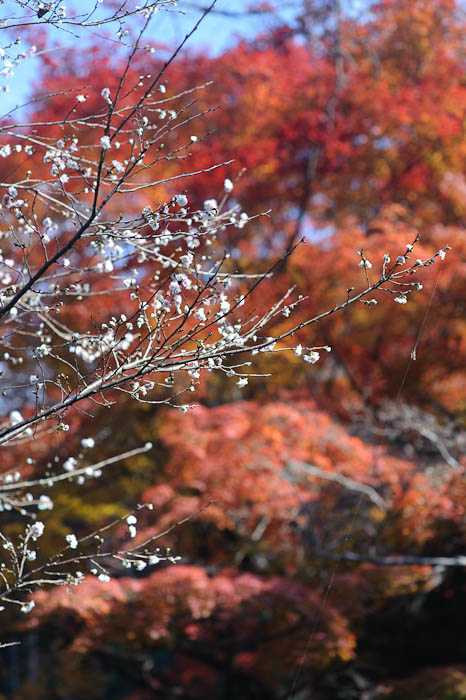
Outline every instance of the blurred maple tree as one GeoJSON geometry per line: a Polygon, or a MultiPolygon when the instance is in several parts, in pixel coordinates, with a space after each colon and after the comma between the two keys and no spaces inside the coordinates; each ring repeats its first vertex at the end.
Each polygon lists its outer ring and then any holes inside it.
{"type": "MultiPolygon", "coordinates": [[[[204,405],[187,415],[141,407],[130,415],[124,402],[108,416],[103,410],[94,415],[102,434],[101,450],[126,445],[129,435],[156,442],[155,454],[141,456],[114,472],[129,497],[154,504],[161,530],[213,501],[195,520],[162,541],[184,555],[185,565],[116,579],[109,584],[88,580],[69,596],[65,590],[37,595],[37,613],[28,622],[25,638],[47,640],[37,653],[42,661],[55,652],[63,665],[51,679],[37,672],[45,699],[57,684],[57,697],[185,698],[286,698],[302,660],[298,697],[363,697],[364,687],[343,675],[349,669],[362,674],[374,697],[432,697],[432,682],[439,698],[464,697],[464,658],[447,643],[435,661],[444,639],[440,611],[448,615],[455,644],[463,649],[466,638],[453,608],[464,610],[465,569],[423,565],[422,558],[462,556],[466,546],[464,433],[466,416],[465,217],[466,23],[454,0],[384,0],[373,4],[365,21],[344,16],[316,42],[305,32],[306,22],[275,28],[251,41],[241,41],[217,57],[191,51],[170,68],[169,80],[179,92],[213,81],[186,102],[191,114],[221,105],[203,118],[201,134],[192,121],[180,127],[193,172],[235,158],[234,164],[188,181],[189,195],[200,203],[206,188],[221,193],[226,175],[235,182],[235,201],[258,218],[248,223],[247,234],[228,226],[218,240],[233,249],[230,269],[253,275],[303,237],[305,241],[264,286],[264,297],[277,300],[294,284],[305,296],[293,317],[298,321],[341,302],[363,276],[355,252],[360,249],[375,263],[385,252],[393,257],[421,231],[419,257],[428,258],[449,244],[455,249],[447,264],[440,259],[422,272],[423,293],[408,296],[407,304],[362,304],[318,326],[297,331],[296,342],[332,346],[319,372],[288,355],[259,360],[258,367],[274,376],[251,378],[243,394],[219,377],[203,382],[204,405]],[[410,639],[425,651],[407,666],[397,648],[403,619],[409,620],[410,639]],[[392,555],[419,557],[416,563],[390,561],[392,555]],[[340,561],[346,555],[358,555],[361,561],[340,561]],[[407,682],[389,678],[414,674],[407,682]]],[[[95,50],[88,56],[44,56],[42,82],[56,91],[96,80],[112,87],[113,62],[95,50]]],[[[71,518],[76,529],[121,511],[115,502],[108,513],[93,507],[90,491],[58,491],[57,508],[49,520],[51,533],[62,534],[64,521],[71,518]]],[[[44,108],[50,118],[62,112],[64,96],[57,94],[44,108]]],[[[163,165],[166,179],[180,171],[178,159],[163,165]]],[[[147,69],[147,57],[127,79],[129,84],[147,69]]],[[[13,697],[31,697],[27,677],[13,697]]],[[[141,520],[138,538],[145,539],[154,527],[141,520]]],[[[44,443],[39,445],[43,461],[51,458],[44,443]]],[[[286,316],[274,329],[287,328],[286,316]]]]}

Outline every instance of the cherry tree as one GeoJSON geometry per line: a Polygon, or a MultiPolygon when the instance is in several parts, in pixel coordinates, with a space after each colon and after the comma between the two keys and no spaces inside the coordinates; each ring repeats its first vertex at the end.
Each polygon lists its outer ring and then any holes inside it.
{"type": "Polygon", "coordinates": [[[88,574],[107,582],[112,572],[134,567],[137,571],[161,561],[177,562],[179,555],[157,548],[157,540],[181,522],[134,546],[139,509],[152,507],[138,504],[133,511],[79,539],[72,531],[53,555],[42,558],[38,544],[46,529],[41,512],[53,508],[53,486],[59,482],[79,484],[105,476],[105,470],[117,462],[151,450],[150,443],[100,461],[92,458],[96,435],[79,434],[79,448],[45,465],[36,456],[43,445],[65,444],[66,434],[79,429],[81,416],[91,416],[95,407],[112,407],[123,394],[140,403],[174,406],[184,413],[195,407],[195,394],[207,374],[225,374],[242,389],[254,373],[254,357],[259,353],[290,352],[315,365],[329,346],[303,347],[294,340],[294,333],[354,304],[376,305],[382,291],[401,305],[420,287],[419,272],[434,261],[414,258],[415,240],[408,243],[395,260],[384,254],[379,262],[368,260],[363,250],[357,251],[362,281],[358,289],[342,290],[341,302],[313,317],[293,323],[293,313],[307,291],[290,289],[269,307],[260,294],[261,286],[303,242],[289,250],[261,274],[247,275],[236,269],[234,257],[222,244],[221,232],[233,226],[246,236],[249,217],[236,199],[232,161],[214,162],[197,172],[189,168],[189,152],[196,147],[198,126],[205,112],[196,112],[196,92],[206,86],[195,85],[179,92],[169,79],[168,69],[215,3],[208,7],[186,37],[166,59],[159,59],[152,31],[158,11],[175,11],[175,2],[158,0],[141,5],[102,3],[85,11],[37,1],[3,4],[2,78],[13,84],[17,65],[49,50],[46,44],[18,52],[19,39],[12,34],[21,28],[29,42],[32,30],[65,31],[79,43],[79,31],[105,32],[111,27],[120,72],[109,74],[109,84],[79,84],[79,74],[68,89],[33,97],[27,108],[4,115],[0,124],[1,205],[0,262],[0,451],[0,508],[2,512],[0,580],[0,601],[29,613],[35,602],[30,596],[38,587],[80,583],[88,574]],[[220,167],[225,173],[223,192],[206,192],[204,202],[190,201],[189,179],[220,167]],[[270,327],[281,316],[290,324],[276,336],[270,333],[270,327]],[[140,54],[149,55],[148,72],[139,73],[140,54]],[[192,135],[188,141],[177,136],[192,124],[192,135]],[[12,517],[16,527],[7,528],[12,517]]]}

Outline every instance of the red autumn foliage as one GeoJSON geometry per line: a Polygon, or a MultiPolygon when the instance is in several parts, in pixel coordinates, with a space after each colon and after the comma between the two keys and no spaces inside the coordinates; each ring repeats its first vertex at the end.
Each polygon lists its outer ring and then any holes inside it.
{"type": "MultiPolygon", "coordinates": [[[[390,566],[333,560],[345,553],[452,557],[463,553],[466,542],[464,459],[455,431],[464,427],[466,326],[464,312],[466,257],[464,222],[466,191],[464,120],[466,109],[464,73],[465,25],[453,0],[384,0],[374,5],[368,21],[343,20],[341,42],[346,64],[339,88],[333,53],[298,40],[288,28],[239,43],[216,58],[190,52],[169,70],[168,90],[175,95],[211,79],[214,84],[196,94],[195,112],[219,104],[222,108],[179,130],[184,144],[195,134],[202,140],[189,146],[189,168],[194,171],[235,157],[235,164],[188,181],[186,189],[199,204],[207,191],[221,198],[224,178],[241,174],[233,194],[239,205],[250,214],[273,213],[251,221],[245,229],[226,228],[221,243],[234,248],[231,266],[252,273],[277,260],[297,234],[307,239],[265,285],[256,303],[280,298],[292,284],[305,297],[292,316],[294,324],[344,301],[347,289],[365,282],[356,251],[363,248],[377,275],[385,252],[394,260],[421,231],[415,257],[426,258],[451,245],[453,254],[412,276],[425,287],[402,306],[378,294],[376,307],[362,305],[295,333],[296,343],[332,346],[316,368],[293,356],[263,356],[257,366],[270,377],[251,378],[243,395],[226,380],[211,379],[203,387],[205,404],[187,414],[143,409],[131,420],[125,405],[111,417],[96,409],[96,424],[118,444],[130,434],[158,441],[155,457],[140,463],[139,500],[153,504],[157,520],[140,516],[139,540],[166,529],[212,501],[198,516],[162,540],[188,563],[101,584],[91,577],[74,591],[39,592],[32,624],[48,640],[61,639],[60,660],[74,671],[62,682],[69,693],[84,680],[86,696],[105,697],[112,676],[129,684],[117,697],[140,700],[150,697],[226,697],[229,682],[239,698],[284,697],[303,658],[304,697],[345,697],[318,687],[322,673],[327,681],[344,666],[367,674],[375,686],[383,678],[379,696],[427,698],[434,682],[438,699],[466,691],[458,652],[444,644],[442,615],[446,609],[457,649],[465,644],[461,621],[464,574],[428,566],[390,566]],[[397,400],[419,409],[420,421],[402,431],[380,416],[387,397],[397,400]],[[400,628],[406,619],[411,646],[433,644],[407,668],[398,649],[400,628]],[[430,443],[421,430],[435,414],[440,430],[452,424],[452,448],[446,437],[430,443]],[[330,479],[339,476],[375,491],[379,501],[330,479]],[[292,468],[296,462],[318,468],[322,475],[292,468]],[[93,664],[88,680],[80,664],[93,664]],[[404,682],[389,677],[415,674],[404,682]]],[[[114,86],[116,70],[96,52],[86,60],[70,51],[61,65],[45,62],[42,85],[97,87],[83,107],[90,114],[98,107],[98,85],[114,86]]],[[[47,116],[62,114],[63,97],[47,100],[47,116]]],[[[129,491],[136,477],[129,467],[115,478],[129,491]]],[[[93,313],[106,312],[112,301],[103,296],[93,313]]],[[[170,176],[180,168],[175,160],[165,171],[170,176]]],[[[275,330],[287,329],[291,320],[284,317],[275,330]]],[[[83,507],[81,527],[92,518],[83,507]]],[[[40,446],[41,460],[49,459],[46,446],[40,446]]],[[[78,417],[70,438],[82,429],[78,417]]],[[[169,183],[153,196],[158,202],[169,183]]],[[[61,509],[58,529],[68,514],[61,509]]]]}

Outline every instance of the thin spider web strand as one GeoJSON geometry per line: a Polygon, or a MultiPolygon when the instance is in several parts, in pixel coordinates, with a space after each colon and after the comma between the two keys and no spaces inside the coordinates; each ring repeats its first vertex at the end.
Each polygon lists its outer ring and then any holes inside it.
{"type": "MultiPolygon", "coordinates": [[[[307,657],[318,625],[325,607],[337,573],[341,562],[337,561],[330,576],[329,582],[326,588],[313,625],[303,654],[298,665],[287,700],[293,700],[293,696],[307,657]]],[[[439,270],[417,337],[397,393],[395,404],[399,402],[411,365],[416,355],[415,354],[427,320],[438,285],[444,265],[443,259],[439,270]]],[[[363,495],[361,494],[349,528],[343,542],[340,547],[340,552],[352,536],[355,524],[360,511],[363,495]]]]}

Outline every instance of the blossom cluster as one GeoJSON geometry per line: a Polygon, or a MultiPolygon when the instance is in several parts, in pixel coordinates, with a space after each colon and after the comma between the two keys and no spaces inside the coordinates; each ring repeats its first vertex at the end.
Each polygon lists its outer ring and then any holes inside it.
{"type": "MultiPolygon", "coordinates": [[[[0,473],[0,511],[15,511],[27,518],[23,534],[11,538],[0,531],[0,540],[7,557],[0,572],[7,587],[0,596],[21,606],[22,612],[31,612],[34,600],[24,601],[24,591],[37,584],[78,583],[91,574],[106,583],[115,565],[140,571],[161,561],[178,561],[170,552],[137,545],[139,517],[134,512],[115,524],[127,545],[117,546],[99,531],[87,539],[69,531],[64,537],[63,548],[47,561],[41,561],[40,543],[47,525],[36,514],[53,508],[53,499],[45,492],[59,482],[81,485],[102,476],[106,468],[119,459],[150,450],[151,446],[100,461],[91,460],[95,437],[83,437],[75,451],[49,461],[41,474],[34,456],[34,441],[59,441],[61,433],[73,434],[73,410],[96,404],[110,406],[123,393],[142,403],[170,405],[185,413],[194,405],[188,399],[213,373],[227,378],[235,392],[246,389],[253,377],[252,363],[259,353],[291,352],[312,372],[328,345],[305,345],[303,328],[359,300],[371,306],[378,301],[368,296],[379,290],[393,295],[396,303],[405,304],[410,293],[423,287],[413,275],[445,255],[446,247],[428,260],[411,263],[412,243],[392,262],[386,253],[379,278],[371,282],[375,267],[360,250],[360,264],[367,286],[317,318],[295,321],[295,311],[303,299],[292,288],[272,303],[258,308],[255,292],[272,271],[248,275],[238,272],[225,244],[229,227],[241,230],[254,218],[242,209],[236,195],[234,170],[224,163],[223,187],[198,201],[185,184],[189,171],[177,178],[158,176],[160,161],[169,164],[187,156],[198,139],[194,133],[187,143],[169,147],[179,125],[191,122],[186,105],[167,95],[168,83],[147,73],[121,98],[121,90],[105,86],[94,96],[83,87],[73,98],[68,116],[59,122],[44,122],[29,130],[0,127],[0,157],[10,172],[9,182],[0,185],[0,386],[3,416],[0,422],[0,449],[20,446],[30,453],[25,463],[0,473]],[[98,113],[86,113],[91,96],[97,100],[98,113]],[[81,569],[74,566],[78,553],[81,569]]],[[[41,4],[34,9],[52,22],[66,22],[66,7],[41,4]]],[[[166,1],[143,6],[149,14],[166,1]]]]}

